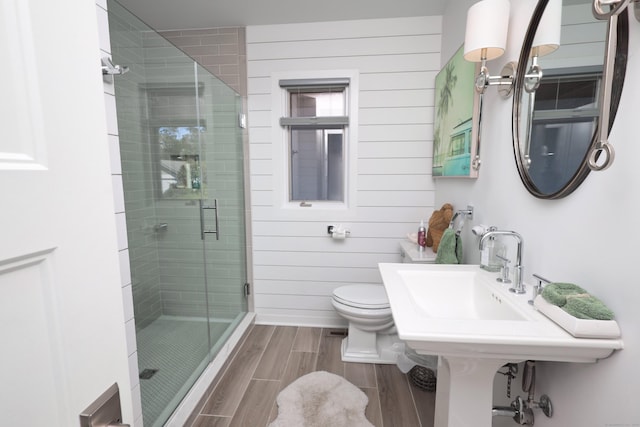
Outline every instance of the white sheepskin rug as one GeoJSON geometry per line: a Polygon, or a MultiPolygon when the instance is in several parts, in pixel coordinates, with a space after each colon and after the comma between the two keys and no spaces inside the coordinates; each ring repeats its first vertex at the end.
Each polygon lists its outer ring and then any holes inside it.
{"type": "Polygon", "coordinates": [[[323,371],[311,373],[299,378],[281,391],[277,398],[278,410],[278,417],[268,427],[375,427],[365,418],[365,409],[368,403],[368,399],[364,392],[340,376],[323,371]]]}

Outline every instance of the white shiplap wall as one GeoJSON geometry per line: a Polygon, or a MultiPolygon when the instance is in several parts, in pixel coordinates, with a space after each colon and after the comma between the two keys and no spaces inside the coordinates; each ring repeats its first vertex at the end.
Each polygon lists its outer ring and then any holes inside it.
{"type": "Polygon", "coordinates": [[[441,17],[415,17],[409,18],[260,26],[247,27],[248,92],[254,272],[254,300],[258,323],[270,323],[325,326],[344,324],[331,308],[330,295],[335,287],[354,283],[381,283],[377,267],[377,262],[399,262],[399,243],[407,233],[416,231],[420,219],[428,219],[434,208],[434,185],[431,174],[434,79],[440,68],[441,17]],[[318,70],[357,70],[359,93],[357,162],[356,194],[350,213],[330,212],[320,217],[299,213],[293,216],[282,211],[278,199],[281,171],[274,170],[282,161],[274,158],[284,140],[274,140],[272,126],[277,126],[276,112],[272,111],[273,97],[279,97],[280,93],[272,93],[272,76],[288,72],[307,72],[318,70]],[[345,241],[331,241],[326,231],[329,224],[342,224],[352,232],[345,241]]]}
{"type": "Polygon", "coordinates": [[[605,47],[607,22],[594,19],[591,10],[583,4],[563,6],[562,19],[561,42],[559,49],[547,56],[540,58],[541,65],[548,69],[585,66],[602,65],[605,47]]]}

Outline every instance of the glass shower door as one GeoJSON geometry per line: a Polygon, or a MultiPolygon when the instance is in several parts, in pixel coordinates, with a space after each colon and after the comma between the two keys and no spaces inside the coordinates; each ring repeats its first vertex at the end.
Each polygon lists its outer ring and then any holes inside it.
{"type": "Polygon", "coordinates": [[[242,135],[237,125],[238,96],[234,92],[114,1],[108,3],[113,62],[129,66],[129,72],[114,79],[129,248],[137,339],[138,363],[144,422],[146,427],[163,425],[227,339],[247,311],[243,290],[246,264],[244,221],[244,196],[242,158],[242,135]]]}
{"type": "MultiPolygon", "coordinates": [[[[135,234],[141,198],[149,203],[149,215],[144,217],[143,230],[153,230],[140,236],[131,235],[130,242],[138,241],[153,249],[154,281],[138,282],[138,278],[148,267],[148,263],[138,258],[136,251],[131,251],[140,385],[145,426],[160,426],[164,424],[206,367],[210,360],[209,320],[206,299],[207,290],[204,253],[200,230],[200,201],[203,197],[202,168],[206,153],[202,149],[202,134],[205,128],[213,124],[199,118],[199,93],[203,91],[197,80],[193,61],[156,34],[143,29],[139,34],[142,46],[142,64],[123,77],[138,79],[131,91],[119,90],[125,79],[116,79],[116,99],[119,114],[125,124],[136,122],[137,131],[120,143],[143,148],[144,156],[121,155],[128,166],[122,171],[125,187],[127,223],[131,234],[135,234]],[[120,93],[138,98],[140,109],[120,111],[120,93]],[[138,313],[144,313],[153,308],[154,318],[138,323],[138,313]],[[135,188],[139,181],[149,182],[144,192],[135,188]]],[[[127,63],[124,56],[120,63],[127,63]]]]}
{"type": "Polygon", "coordinates": [[[239,117],[241,110],[241,99],[239,95],[200,66],[197,66],[197,75],[205,90],[201,93],[200,114],[201,118],[213,124],[202,131],[203,150],[206,161],[202,171],[206,189],[203,193],[203,208],[202,212],[206,260],[205,269],[208,290],[207,297],[211,322],[210,336],[215,353],[223,343],[247,310],[247,304],[243,286],[246,281],[246,246],[242,131],[239,125],[239,117]],[[213,230],[217,233],[205,233],[213,230]]]}

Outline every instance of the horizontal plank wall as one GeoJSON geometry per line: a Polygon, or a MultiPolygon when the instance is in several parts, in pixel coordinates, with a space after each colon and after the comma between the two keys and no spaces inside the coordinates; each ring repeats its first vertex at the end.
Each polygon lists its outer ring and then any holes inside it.
{"type": "Polygon", "coordinates": [[[541,65],[548,69],[602,65],[605,50],[607,21],[594,20],[591,10],[583,4],[562,6],[562,24],[560,48],[551,54],[540,59],[541,65]]]}
{"type": "Polygon", "coordinates": [[[254,272],[254,300],[258,323],[331,326],[344,324],[331,307],[330,296],[335,287],[355,283],[382,284],[376,264],[380,262],[400,262],[399,242],[417,229],[420,219],[428,219],[434,208],[434,185],[431,174],[434,80],[440,68],[441,17],[416,17],[410,18],[260,26],[247,27],[248,94],[254,272]],[[323,218],[284,215],[275,194],[282,193],[274,173],[274,145],[285,141],[272,141],[273,97],[281,94],[271,92],[273,73],[347,69],[358,71],[359,93],[357,164],[355,207],[349,217],[336,211],[323,218]],[[340,224],[351,231],[350,237],[342,241],[331,240],[327,234],[327,226],[340,224]]]}

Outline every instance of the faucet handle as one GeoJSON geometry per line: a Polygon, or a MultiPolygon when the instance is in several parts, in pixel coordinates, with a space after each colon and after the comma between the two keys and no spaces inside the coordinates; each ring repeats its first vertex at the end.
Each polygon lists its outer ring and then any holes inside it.
{"type": "Polygon", "coordinates": [[[513,275],[515,284],[508,290],[517,294],[522,294],[526,293],[525,285],[522,280],[523,273],[523,269],[522,265],[515,265],[513,275]]]}
{"type": "Polygon", "coordinates": [[[495,280],[501,283],[505,283],[507,284],[512,282],[509,278],[510,273],[508,265],[511,261],[505,257],[499,254],[496,254],[496,257],[500,259],[503,263],[501,271],[501,277],[500,277],[495,280]]]}
{"type": "Polygon", "coordinates": [[[533,304],[536,297],[541,294],[543,289],[544,285],[551,283],[551,281],[539,275],[534,273],[532,276],[536,279],[537,283],[534,287],[533,285],[532,297],[528,302],[529,304],[533,304]]]}

